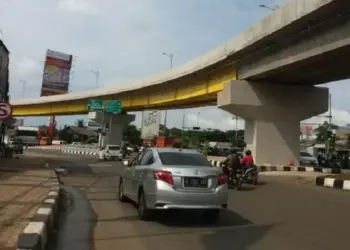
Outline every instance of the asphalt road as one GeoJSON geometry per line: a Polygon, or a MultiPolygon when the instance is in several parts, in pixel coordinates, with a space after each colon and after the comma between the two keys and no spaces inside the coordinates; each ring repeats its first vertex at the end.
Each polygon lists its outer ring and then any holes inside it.
{"type": "Polygon", "coordinates": [[[286,250],[321,250],[346,249],[349,245],[349,234],[348,230],[350,222],[349,210],[350,204],[350,193],[337,190],[323,188],[314,186],[312,179],[294,176],[285,177],[269,176],[262,177],[262,185],[255,187],[247,187],[241,191],[230,191],[229,204],[227,211],[223,213],[218,225],[203,225],[190,215],[173,213],[160,217],[159,221],[151,222],[139,221],[136,215],[136,210],[132,204],[123,204],[117,201],[117,178],[121,168],[120,164],[108,162],[99,162],[94,158],[74,157],[64,157],[52,154],[48,159],[54,165],[67,168],[71,172],[61,176],[61,181],[68,186],[68,190],[72,193],[72,208],[68,213],[65,226],[60,231],[58,249],[64,250],[73,249],[83,249],[102,250],[108,249],[129,250],[158,250],[166,248],[168,250],[212,250],[216,249],[261,250],[281,249],[286,250]]]}

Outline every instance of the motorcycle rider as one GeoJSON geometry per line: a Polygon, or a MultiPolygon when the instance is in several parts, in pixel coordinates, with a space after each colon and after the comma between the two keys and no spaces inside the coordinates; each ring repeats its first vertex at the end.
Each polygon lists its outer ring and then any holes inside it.
{"type": "Polygon", "coordinates": [[[252,154],[253,153],[249,150],[246,150],[245,153],[245,155],[242,160],[241,163],[243,167],[250,167],[254,165],[254,160],[252,154]]]}
{"type": "Polygon", "coordinates": [[[245,152],[245,156],[243,158],[241,162],[243,171],[244,171],[244,180],[242,181],[247,182],[256,185],[257,185],[258,181],[258,174],[257,167],[254,163],[254,159],[253,158],[252,153],[250,150],[246,150],[245,152]]]}
{"type": "Polygon", "coordinates": [[[230,153],[223,162],[223,170],[226,175],[229,176],[230,171],[228,170],[232,169],[232,173],[231,171],[232,176],[229,177],[234,178],[235,178],[236,170],[241,167],[241,164],[239,156],[237,153],[237,149],[234,148],[230,150],[230,153]]]}
{"type": "Polygon", "coordinates": [[[124,141],[124,143],[123,143],[121,148],[122,158],[125,158],[128,152],[127,145],[124,141]]]}

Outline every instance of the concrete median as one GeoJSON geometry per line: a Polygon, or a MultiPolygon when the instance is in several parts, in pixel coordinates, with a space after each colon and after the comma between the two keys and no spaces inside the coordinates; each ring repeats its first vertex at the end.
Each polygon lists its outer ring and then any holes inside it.
{"type": "Polygon", "coordinates": [[[96,147],[88,145],[84,146],[84,145],[78,147],[76,146],[56,145],[50,145],[48,146],[30,146],[25,148],[28,149],[33,149],[52,150],[59,150],[63,153],[69,154],[86,155],[97,156],[99,151],[96,147]]]}

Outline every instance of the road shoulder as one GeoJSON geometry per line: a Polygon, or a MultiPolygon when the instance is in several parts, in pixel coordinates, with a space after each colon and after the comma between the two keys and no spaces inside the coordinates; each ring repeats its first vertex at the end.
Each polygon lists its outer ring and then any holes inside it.
{"type": "Polygon", "coordinates": [[[56,175],[52,170],[44,166],[44,162],[40,160],[23,157],[19,159],[2,159],[0,166],[0,205],[0,215],[0,249],[15,249],[17,245],[18,237],[22,234],[37,215],[38,212],[43,212],[47,213],[47,210],[43,211],[41,208],[44,201],[50,196],[54,195],[52,187],[58,185],[57,180],[55,183],[56,175]]]}

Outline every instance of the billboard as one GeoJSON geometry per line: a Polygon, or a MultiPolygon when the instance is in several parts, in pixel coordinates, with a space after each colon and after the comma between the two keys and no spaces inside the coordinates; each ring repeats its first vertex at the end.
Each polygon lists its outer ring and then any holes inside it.
{"type": "Polygon", "coordinates": [[[321,125],[317,123],[301,123],[300,126],[300,139],[309,140],[315,140],[317,136],[316,129],[321,125]]]}
{"type": "Polygon", "coordinates": [[[160,120],[161,117],[160,116],[161,113],[158,111],[143,111],[142,117],[141,134],[141,138],[144,139],[152,139],[155,137],[153,136],[158,136],[159,132],[160,120]]]}
{"type": "Polygon", "coordinates": [[[67,93],[69,89],[70,72],[72,65],[72,55],[67,54],[51,50],[47,50],[44,68],[42,85],[41,92],[41,96],[47,96],[63,94],[67,93]]]}

